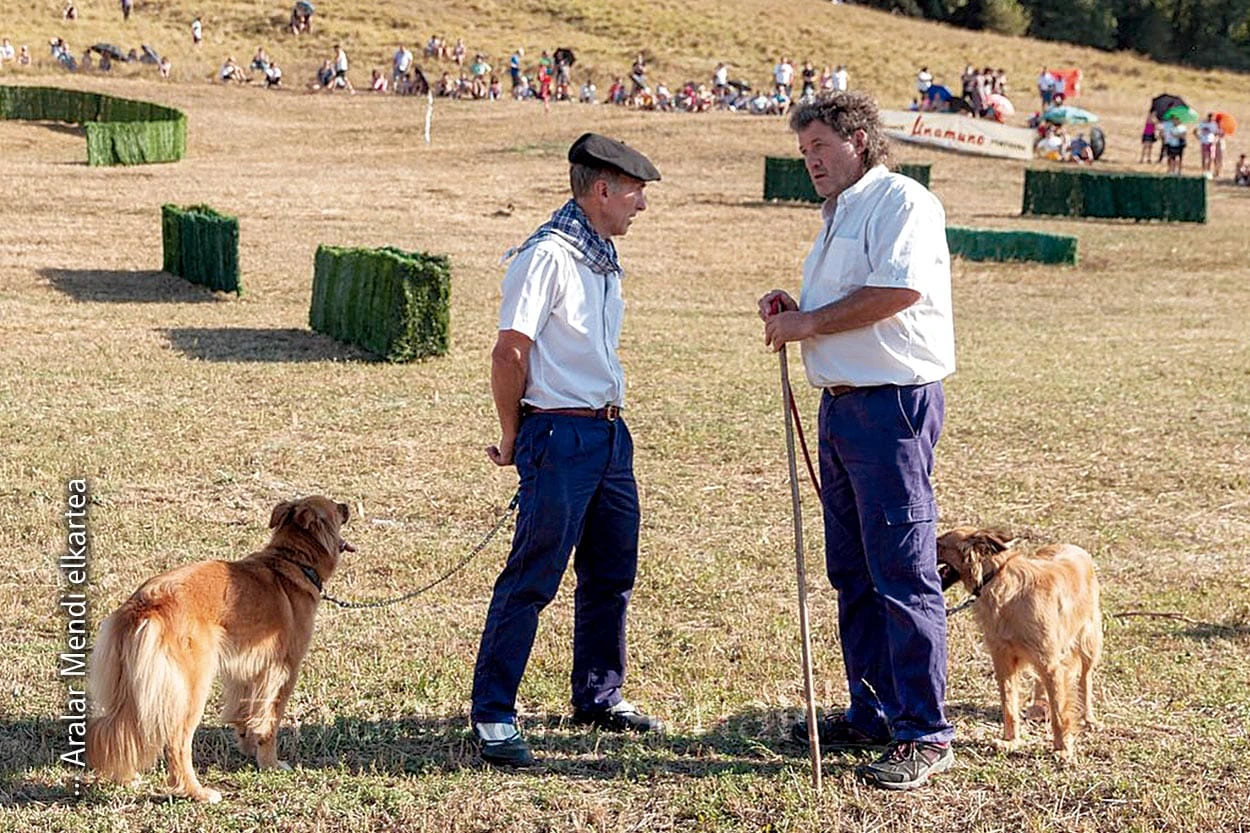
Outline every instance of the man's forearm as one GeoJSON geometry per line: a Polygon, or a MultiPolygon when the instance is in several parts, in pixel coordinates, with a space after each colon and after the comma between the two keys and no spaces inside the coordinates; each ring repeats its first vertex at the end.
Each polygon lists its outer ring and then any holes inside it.
{"type": "Polygon", "coordinates": [[[501,428],[501,435],[506,438],[515,438],[519,429],[521,414],[521,400],[524,395],[527,378],[527,365],[518,352],[510,349],[495,350],[492,359],[491,387],[501,428]]]}
{"type": "Polygon", "coordinates": [[[861,328],[889,318],[915,303],[921,294],[912,289],[887,287],[864,287],[844,298],[807,313],[809,335],[828,335],[861,328]]]}

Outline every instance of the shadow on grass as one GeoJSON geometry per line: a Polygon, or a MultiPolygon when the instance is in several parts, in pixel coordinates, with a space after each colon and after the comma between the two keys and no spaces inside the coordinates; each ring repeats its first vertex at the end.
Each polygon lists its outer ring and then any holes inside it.
{"type": "MultiPolygon", "coordinates": [[[[599,731],[575,724],[566,716],[536,716],[522,720],[522,727],[540,765],[535,773],[583,778],[633,778],[663,774],[700,778],[736,773],[775,773],[804,763],[807,750],[788,741],[776,727],[790,725],[780,712],[749,711],[729,718],[700,734],[667,733],[652,735],[624,735],[599,731]]],[[[299,765],[311,768],[343,768],[355,773],[383,771],[397,773],[451,772],[485,767],[478,755],[476,744],[463,718],[424,718],[420,716],[389,721],[370,722],[341,718],[324,725],[304,725],[291,733],[299,751],[299,765]]],[[[830,768],[838,766],[842,758],[827,755],[830,768]]],[[[846,758],[847,767],[860,761],[846,758]]]]}
{"type": "Polygon", "coordinates": [[[81,302],[135,303],[208,302],[218,301],[219,297],[209,290],[158,270],[80,270],[44,268],[38,271],[58,290],[81,302]]]}
{"type": "Polygon", "coordinates": [[[327,336],[308,330],[290,328],[280,329],[240,328],[173,328],[164,330],[173,348],[189,358],[219,362],[297,362],[338,361],[379,362],[378,358],[369,352],[357,347],[339,342],[327,336]]]}
{"type": "MultiPolygon", "coordinates": [[[[658,774],[701,778],[740,773],[775,774],[807,764],[807,749],[786,739],[796,711],[747,710],[696,734],[619,735],[575,725],[565,716],[537,716],[523,721],[523,727],[541,766],[527,772],[536,775],[605,779],[649,777],[658,774]]],[[[279,745],[282,756],[297,768],[343,770],[354,775],[451,773],[485,768],[464,718],[413,717],[376,721],[338,718],[329,723],[288,726],[281,731],[279,745]]],[[[0,751],[5,753],[0,776],[0,805],[102,800],[100,790],[86,789],[81,798],[74,796],[71,784],[75,770],[58,759],[67,746],[64,727],[53,717],[0,721],[0,751]],[[60,784],[53,773],[60,765],[66,775],[60,784]]],[[[242,772],[254,769],[254,761],[239,751],[230,728],[202,725],[194,737],[193,758],[197,770],[205,784],[214,781],[209,771],[242,772]]],[[[866,757],[826,754],[825,767],[831,772],[861,763],[866,757]]],[[[155,784],[162,779],[158,763],[155,784]]]]}

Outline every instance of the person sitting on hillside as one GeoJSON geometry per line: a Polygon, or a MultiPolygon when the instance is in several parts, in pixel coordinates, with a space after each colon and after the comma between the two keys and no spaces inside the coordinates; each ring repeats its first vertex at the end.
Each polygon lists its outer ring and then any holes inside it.
{"type": "Polygon", "coordinates": [[[162,56],[159,61],[158,65],[159,77],[168,81],[171,78],[172,64],[171,60],[166,56],[162,56]]]}
{"type": "Polygon", "coordinates": [[[596,94],[597,90],[592,78],[589,75],[580,90],[579,97],[579,103],[594,104],[596,100],[596,94]]]}
{"type": "Polygon", "coordinates": [[[263,47],[259,46],[251,62],[250,67],[264,73],[270,62],[270,60],[265,52],[263,47]]]}
{"type": "Polygon", "coordinates": [[[607,98],[606,103],[619,105],[624,104],[628,96],[628,94],[622,77],[617,77],[614,82],[610,87],[607,98]]]}
{"type": "Polygon", "coordinates": [[[332,59],[325,59],[316,74],[314,83],[310,85],[310,89],[315,91],[327,88],[334,80],[334,69],[332,59]]]}
{"type": "Polygon", "coordinates": [[[12,45],[9,38],[3,38],[0,42],[0,64],[16,60],[17,54],[16,50],[12,45]]]}
{"type": "Polygon", "coordinates": [[[1047,126],[1044,133],[1037,141],[1035,145],[1035,152],[1038,157],[1052,161],[1062,161],[1064,152],[1064,137],[1061,128],[1054,126],[1047,126]]]}
{"type": "Polygon", "coordinates": [[[371,71],[370,87],[370,91],[374,92],[383,93],[387,92],[388,85],[387,79],[383,77],[380,71],[376,67],[371,71]]]}
{"type": "Polygon", "coordinates": [[[1239,158],[1235,169],[1234,184],[1241,186],[1250,186],[1250,162],[1247,162],[1246,154],[1241,154],[1239,158]]]}
{"type": "Polygon", "coordinates": [[[1080,164],[1092,164],[1094,160],[1093,149],[1082,132],[1070,142],[1068,150],[1068,157],[1070,161],[1080,164]]]}
{"type": "Polygon", "coordinates": [[[74,3],[73,0],[67,0],[63,13],[63,19],[71,21],[76,20],[78,16],[78,12],[74,3]]]}
{"type": "Polygon", "coordinates": [[[665,82],[661,81],[657,83],[655,90],[655,108],[662,111],[671,111],[673,108],[673,97],[671,92],[665,82]]]}
{"type": "Polygon", "coordinates": [[[279,65],[275,62],[271,61],[264,70],[264,85],[266,89],[280,86],[282,78],[282,71],[279,65]]]}
{"type": "Polygon", "coordinates": [[[17,60],[17,64],[20,66],[29,66],[31,63],[31,58],[28,46],[23,44],[19,49],[17,60]]]}
{"type": "Polygon", "coordinates": [[[224,83],[236,82],[237,83],[246,83],[248,79],[242,68],[235,60],[232,56],[229,56],[223,64],[220,70],[219,75],[220,80],[224,83]]]}

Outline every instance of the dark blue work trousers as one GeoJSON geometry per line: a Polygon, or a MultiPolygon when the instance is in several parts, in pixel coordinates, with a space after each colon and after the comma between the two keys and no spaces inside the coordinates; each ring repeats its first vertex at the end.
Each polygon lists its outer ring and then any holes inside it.
{"type": "Polygon", "coordinates": [[[571,697],[573,708],[585,711],[605,710],[620,701],[626,661],[626,612],[636,575],[640,513],[632,462],[634,444],[624,421],[539,413],[525,416],[515,444],[515,461],[520,479],[518,519],[511,552],[494,588],[476,663],[472,695],[473,722],[515,722],[517,692],[533,646],[540,612],[554,598],[573,550],[576,579],[571,697]]]}
{"type": "Polygon", "coordinates": [[[944,712],[947,655],[945,606],[936,566],[936,505],[930,481],[936,445],[944,420],[944,393],[940,381],[924,385],[868,387],[833,396],[826,392],[821,400],[819,445],[828,577],[838,594],[840,636],[850,695],[849,720],[861,730],[878,736],[887,732],[896,740],[949,741],[955,733],[944,712]]]}

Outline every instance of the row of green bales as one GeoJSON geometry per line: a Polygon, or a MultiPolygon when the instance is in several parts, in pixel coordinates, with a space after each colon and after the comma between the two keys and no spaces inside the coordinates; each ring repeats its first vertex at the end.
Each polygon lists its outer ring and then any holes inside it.
{"type": "Polygon", "coordinates": [[[37,86],[0,86],[0,118],[36,121],[56,121],[82,125],[86,132],[88,164],[93,166],[130,165],[178,161],[184,157],[186,149],[186,116],[179,110],[153,103],[88,92],[37,86]]]}

